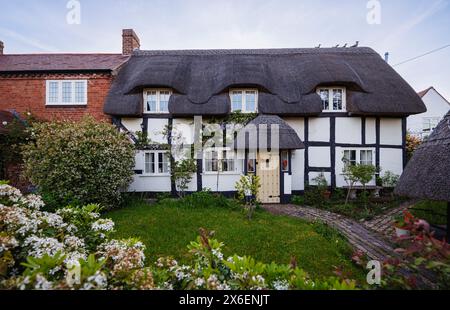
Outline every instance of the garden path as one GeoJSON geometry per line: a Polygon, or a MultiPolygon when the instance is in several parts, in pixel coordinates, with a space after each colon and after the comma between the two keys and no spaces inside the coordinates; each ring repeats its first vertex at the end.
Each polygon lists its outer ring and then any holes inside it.
{"type": "Polygon", "coordinates": [[[353,247],[365,253],[369,259],[383,261],[389,258],[396,257],[399,255],[395,252],[395,246],[389,242],[376,232],[370,230],[361,223],[341,215],[324,210],[308,207],[292,205],[264,205],[265,209],[273,214],[284,215],[301,218],[311,221],[320,221],[340,231],[348,240],[353,247]]]}

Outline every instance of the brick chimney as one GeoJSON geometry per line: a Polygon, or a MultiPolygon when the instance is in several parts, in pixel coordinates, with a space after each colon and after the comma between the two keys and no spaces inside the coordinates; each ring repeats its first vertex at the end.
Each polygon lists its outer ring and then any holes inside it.
{"type": "Polygon", "coordinates": [[[3,55],[4,53],[4,44],[1,40],[0,42],[0,55],[3,55]]]}
{"type": "Polygon", "coordinates": [[[140,40],[136,33],[135,33],[133,29],[123,29],[123,36],[122,34],[123,40],[123,55],[130,55],[132,54],[134,50],[139,50],[140,48],[140,40]]]}

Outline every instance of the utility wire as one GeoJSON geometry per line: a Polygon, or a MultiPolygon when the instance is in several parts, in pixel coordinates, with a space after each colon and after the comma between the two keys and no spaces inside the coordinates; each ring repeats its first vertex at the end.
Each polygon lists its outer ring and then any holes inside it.
{"type": "Polygon", "coordinates": [[[392,66],[394,67],[410,62],[418,59],[436,52],[444,49],[450,47],[450,44],[448,44],[446,45],[441,47],[426,53],[409,59],[402,62],[398,63],[392,66]]]}

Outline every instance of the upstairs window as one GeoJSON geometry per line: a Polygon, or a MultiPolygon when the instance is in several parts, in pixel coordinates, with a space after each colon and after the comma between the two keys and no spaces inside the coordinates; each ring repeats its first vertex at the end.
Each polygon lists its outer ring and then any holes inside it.
{"type": "Polygon", "coordinates": [[[325,88],[319,88],[317,91],[322,100],[323,108],[323,112],[341,112],[346,111],[346,92],[345,88],[331,87],[327,87],[325,88]]]}
{"type": "Polygon", "coordinates": [[[424,118],[423,119],[423,133],[429,134],[430,133],[437,127],[441,119],[442,118],[436,117],[426,117],[424,118]]]}
{"type": "Polygon", "coordinates": [[[258,110],[258,91],[253,89],[235,89],[230,91],[231,103],[231,112],[235,112],[239,111],[243,113],[256,113],[258,110]]]}
{"type": "Polygon", "coordinates": [[[46,105],[87,105],[87,80],[51,80],[46,82],[46,105]]]}
{"type": "Polygon", "coordinates": [[[172,91],[168,89],[155,89],[151,90],[146,90],[144,93],[144,112],[149,114],[154,113],[154,114],[161,113],[169,113],[168,107],[170,98],[172,94],[172,91]]]}

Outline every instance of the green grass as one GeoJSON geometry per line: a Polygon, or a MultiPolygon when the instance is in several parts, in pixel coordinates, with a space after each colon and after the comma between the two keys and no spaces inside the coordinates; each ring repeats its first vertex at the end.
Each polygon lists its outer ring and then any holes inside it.
{"type": "Polygon", "coordinates": [[[425,220],[431,224],[438,225],[446,225],[447,221],[446,215],[447,213],[447,202],[440,202],[430,201],[422,201],[414,205],[410,210],[414,216],[425,220]]]}
{"type": "Polygon", "coordinates": [[[352,251],[347,242],[336,231],[321,224],[311,224],[298,219],[272,215],[264,211],[258,211],[254,216],[254,220],[248,221],[242,211],[225,208],[214,208],[174,207],[174,201],[155,205],[149,205],[144,202],[135,201],[126,208],[105,214],[105,216],[114,220],[116,224],[115,238],[139,237],[147,246],[146,253],[147,258],[151,262],[162,256],[171,256],[182,262],[186,262],[189,257],[187,246],[191,241],[195,240],[201,227],[215,232],[215,238],[225,243],[224,255],[249,255],[260,261],[267,263],[273,262],[288,264],[293,256],[297,259],[298,265],[314,276],[333,276],[334,266],[339,267],[353,278],[362,279],[362,271],[350,261],[352,251]]]}

